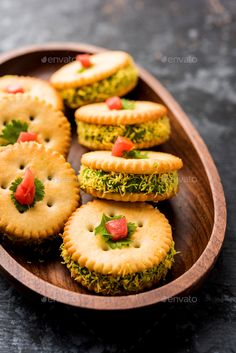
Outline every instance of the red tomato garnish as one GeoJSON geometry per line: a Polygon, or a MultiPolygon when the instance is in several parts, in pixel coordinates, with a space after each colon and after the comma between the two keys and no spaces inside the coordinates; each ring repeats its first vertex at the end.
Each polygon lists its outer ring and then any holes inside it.
{"type": "Polygon", "coordinates": [[[35,195],[35,191],[34,176],[30,169],[28,167],[25,172],[24,178],[23,178],[22,182],[18,185],[14,195],[15,198],[20,204],[25,205],[30,205],[33,203],[35,195]]]}
{"type": "Polygon", "coordinates": [[[105,226],[107,230],[112,236],[112,240],[116,241],[126,237],[128,233],[127,221],[125,217],[122,217],[122,218],[109,221],[105,224],[105,226]]]}
{"type": "Polygon", "coordinates": [[[112,110],[121,110],[122,108],[122,102],[120,98],[121,97],[115,96],[114,97],[108,98],[106,101],[106,103],[109,109],[112,110]]]}
{"type": "Polygon", "coordinates": [[[83,55],[78,55],[76,56],[76,60],[80,62],[84,68],[88,68],[92,66],[92,64],[90,60],[90,55],[88,54],[81,54],[83,55]]]}
{"type": "Polygon", "coordinates": [[[116,141],[114,145],[113,144],[112,152],[112,156],[122,157],[124,152],[126,151],[130,151],[131,150],[135,147],[134,143],[127,138],[119,136],[116,141]]]}
{"type": "Polygon", "coordinates": [[[17,142],[23,142],[32,141],[36,141],[37,139],[37,134],[32,132],[21,132],[17,140],[17,142]]]}
{"type": "Polygon", "coordinates": [[[6,92],[9,93],[13,94],[20,93],[24,93],[24,90],[22,86],[20,85],[22,84],[17,83],[13,83],[9,85],[6,88],[6,92]]]}

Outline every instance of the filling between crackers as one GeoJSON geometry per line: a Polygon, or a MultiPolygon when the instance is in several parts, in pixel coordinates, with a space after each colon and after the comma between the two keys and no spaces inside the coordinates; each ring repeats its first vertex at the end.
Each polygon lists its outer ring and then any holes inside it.
{"type": "Polygon", "coordinates": [[[151,268],[146,269],[146,270],[125,275],[116,275],[110,274],[106,275],[99,273],[95,271],[90,271],[88,268],[80,266],[79,264],[72,260],[71,256],[68,253],[63,244],[62,243],[61,250],[62,250],[61,254],[67,267],[71,272],[72,277],[77,281],[89,289],[99,293],[105,294],[114,295],[129,293],[136,293],[151,287],[155,284],[166,277],[167,272],[171,268],[174,261],[174,256],[176,252],[174,248],[174,242],[172,242],[171,248],[164,259],[161,263],[151,268]]]}
{"type": "Polygon", "coordinates": [[[137,144],[145,142],[149,142],[153,141],[157,144],[162,143],[168,139],[170,134],[170,125],[169,120],[167,116],[160,117],[161,118],[143,123],[138,124],[126,125],[104,125],[92,124],[80,121],[77,122],[78,126],[78,131],[79,139],[81,143],[86,145],[86,142],[90,143],[101,144],[101,148],[106,148],[111,149],[115,141],[118,136],[123,136],[130,139],[132,142],[137,144]]]}
{"type": "Polygon", "coordinates": [[[80,187],[85,190],[89,189],[93,189],[100,192],[105,193],[118,193],[121,195],[125,195],[128,193],[136,193],[149,194],[160,195],[172,193],[176,193],[178,190],[178,175],[177,171],[173,171],[168,173],[154,174],[132,174],[112,172],[107,172],[100,170],[95,170],[82,165],[79,177],[80,187]]]}
{"type": "Polygon", "coordinates": [[[75,88],[71,88],[60,90],[59,92],[67,105],[72,108],[76,108],[83,105],[87,104],[91,102],[99,102],[103,101],[112,96],[118,95],[127,87],[135,86],[137,79],[137,71],[132,64],[117,71],[116,73],[105,79],[94,83],[90,85],[86,85],[81,87],[75,88]]]}

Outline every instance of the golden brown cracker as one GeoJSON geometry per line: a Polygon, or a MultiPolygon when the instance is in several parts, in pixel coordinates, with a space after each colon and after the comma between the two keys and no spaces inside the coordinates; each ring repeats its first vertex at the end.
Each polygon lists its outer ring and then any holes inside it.
{"type": "Polygon", "coordinates": [[[44,80],[28,76],[6,75],[1,77],[0,78],[0,98],[4,96],[13,95],[6,92],[7,87],[12,84],[19,83],[24,90],[25,94],[29,95],[34,98],[35,97],[39,98],[39,99],[44,101],[48,104],[52,105],[53,108],[57,110],[63,110],[63,102],[59,94],[53,87],[50,83],[44,80]]]}
{"type": "Polygon", "coordinates": [[[85,85],[89,85],[109,77],[115,73],[120,69],[133,63],[132,59],[127,53],[120,51],[107,51],[97,54],[91,55],[90,59],[92,66],[88,69],[80,73],[82,66],[80,62],[76,60],[70,63],[65,65],[57,71],[52,75],[50,80],[53,86],[58,89],[73,88],[81,87],[85,85]]]}
{"type": "Polygon", "coordinates": [[[106,103],[95,103],[84,106],[76,110],[75,117],[77,121],[81,121],[92,124],[111,125],[126,125],[137,124],[158,119],[166,115],[167,111],[166,107],[160,104],[152,102],[144,101],[133,101],[134,105],[134,109],[110,110],[106,103]]]}
{"type": "Polygon", "coordinates": [[[35,97],[27,96],[23,94],[15,94],[6,96],[0,100],[0,133],[1,133],[5,125],[13,120],[18,120],[22,122],[26,122],[28,125],[28,131],[33,132],[37,134],[37,141],[45,146],[45,147],[53,149],[66,156],[69,150],[71,139],[70,125],[67,119],[61,111],[56,111],[49,105],[35,97]]]}
{"type": "Polygon", "coordinates": [[[28,240],[34,238],[44,239],[59,232],[69,217],[76,208],[79,200],[79,187],[76,175],[69,163],[67,163],[62,155],[55,151],[45,149],[44,146],[34,142],[26,142],[7,146],[0,154],[0,163],[2,172],[0,174],[0,228],[1,232],[6,233],[16,238],[28,240]],[[10,187],[17,178],[24,176],[25,168],[30,168],[35,177],[43,183],[45,194],[43,200],[38,202],[31,208],[24,213],[20,213],[11,199],[11,192],[10,187]]]}
{"type": "Polygon", "coordinates": [[[181,159],[171,154],[161,152],[147,151],[148,159],[127,159],[125,158],[112,156],[111,152],[107,151],[95,151],[86,153],[82,156],[81,163],[82,164],[92,169],[101,170],[108,172],[116,172],[127,173],[140,174],[167,173],[182,168],[183,164],[181,159]]]}
{"type": "Polygon", "coordinates": [[[98,200],[94,200],[76,210],[70,218],[66,225],[63,236],[63,240],[65,248],[73,260],[81,266],[105,275],[111,274],[124,276],[131,273],[135,273],[159,265],[163,260],[170,249],[172,242],[172,232],[168,221],[164,215],[150,205],[143,203],[130,204],[132,203],[113,202],[98,200]],[[112,249],[105,251],[103,246],[99,239],[99,236],[95,235],[94,228],[99,225],[103,214],[110,215],[121,215],[125,216],[128,222],[133,222],[138,226],[132,237],[132,243],[129,247],[125,247],[118,249],[112,249]]]}

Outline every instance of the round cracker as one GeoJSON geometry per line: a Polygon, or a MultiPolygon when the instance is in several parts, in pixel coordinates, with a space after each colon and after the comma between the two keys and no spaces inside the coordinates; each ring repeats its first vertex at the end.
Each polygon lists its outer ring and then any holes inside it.
{"type": "Polygon", "coordinates": [[[167,110],[165,106],[157,103],[146,101],[133,101],[134,105],[134,109],[110,110],[106,103],[96,103],[87,105],[80,108],[75,111],[75,117],[77,121],[82,121],[88,123],[94,124],[109,125],[116,125],[123,124],[127,125],[143,123],[161,118],[162,117],[167,114],[167,110]]]}
{"type": "Polygon", "coordinates": [[[29,95],[32,97],[37,97],[42,100],[51,105],[54,109],[59,110],[63,110],[63,103],[62,99],[59,94],[52,86],[49,82],[36,78],[27,76],[8,75],[0,77],[0,97],[12,95],[6,92],[7,87],[12,84],[19,83],[24,90],[25,94],[29,95]]]}
{"type": "Polygon", "coordinates": [[[1,133],[5,125],[13,120],[17,120],[28,123],[28,132],[33,132],[37,134],[38,142],[46,146],[45,147],[53,149],[66,156],[69,150],[71,139],[70,125],[67,119],[61,111],[56,111],[49,105],[35,97],[28,96],[23,94],[15,94],[6,96],[0,100],[0,131],[1,133]]]}
{"type": "Polygon", "coordinates": [[[166,173],[177,170],[182,168],[183,164],[181,159],[171,154],[161,152],[147,151],[148,159],[127,159],[125,158],[112,156],[111,152],[107,151],[95,151],[83,154],[81,160],[81,164],[92,169],[101,170],[108,172],[128,173],[139,174],[153,174],[166,173]]]}
{"type": "Polygon", "coordinates": [[[79,197],[79,187],[76,175],[70,164],[65,161],[64,157],[55,151],[45,149],[43,145],[38,144],[34,142],[26,142],[24,143],[19,143],[6,147],[0,154],[0,163],[2,172],[0,174],[0,230],[18,239],[24,240],[37,239],[42,240],[58,233],[63,228],[64,224],[78,205],[79,197]],[[12,183],[18,178],[24,176],[25,168],[30,168],[36,178],[40,180],[44,185],[45,194],[43,200],[35,203],[34,207],[30,208],[24,214],[19,212],[11,199],[11,192],[9,189],[12,183]]]}
{"type": "Polygon", "coordinates": [[[53,86],[58,89],[75,88],[91,84],[109,77],[115,73],[120,69],[126,66],[133,64],[133,60],[127,53],[120,51],[108,51],[103,53],[95,54],[90,56],[90,60],[92,64],[90,68],[82,72],[79,72],[83,65],[77,60],[65,65],[57,71],[51,76],[50,80],[53,86]]]}
{"type": "Polygon", "coordinates": [[[81,266],[105,275],[110,274],[123,276],[127,274],[134,273],[148,269],[158,265],[162,262],[170,249],[172,242],[172,234],[171,227],[164,215],[150,205],[143,203],[132,204],[128,203],[94,200],[76,210],[67,223],[64,231],[63,238],[65,248],[73,260],[81,266]],[[133,222],[138,226],[132,237],[132,242],[130,246],[119,249],[107,249],[104,244],[99,235],[95,235],[94,228],[100,224],[103,214],[110,215],[121,215],[125,216],[128,222],[133,222]]]}

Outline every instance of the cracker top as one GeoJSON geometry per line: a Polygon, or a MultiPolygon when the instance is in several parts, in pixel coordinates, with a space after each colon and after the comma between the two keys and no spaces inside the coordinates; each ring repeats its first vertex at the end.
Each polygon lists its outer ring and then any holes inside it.
{"type": "Polygon", "coordinates": [[[52,75],[50,80],[53,86],[59,89],[71,88],[75,88],[94,83],[107,78],[115,73],[120,69],[133,63],[132,59],[127,53],[120,51],[108,51],[102,53],[91,55],[90,59],[92,66],[84,71],[79,73],[79,71],[82,67],[81,63],[76,60],[70,63],[65,65],[57,71],[52,75]]]}
{"type": "Polygon", "coordinates": [[[125,158],[112,156],[110,151],[96,151],[83,154],[81,161],[81,164],[92,169],[102,170],[108,172],[115,172],[139,174],[151,174],[166,173],[177,170],[182,168],[183,164],[181,159],[173,155],[166,153],[150,151],[147,151],[148,155],[148,159],[127,159],[125,158]]]}
{"type": "Polygon", "coordinates": [[[44,146],[33,142],[26,142],[24,143],[18,143],[7,147],[0,152],[0,164],[1,168],[0,179],[0,230],[9,234],[13,234],[22,238],[41,238],[56,234],[60,231],[65,222],[78,205],[79,195],[79,188],[76,175],[70,164],[65,161],[64,157],[57,152],[49,150],[46,150],[44,146]],[[18,212],[11,198],[11,192],[9,189],[12,183],[16,178],[23,177],[28,166],[36,177],[44,184],[45,195],[42,201],[36,202],[35,206],[23,213],[18,212]]]}
{"type": "Polygon", "coordinates": [[[21,85],[25,92],[24,94],[27,94],[33,97],[37,97],[42,100],[49,104],[54,108],[59,110],[63,110],[63,105],[62,100],[60,96],[56,90],[52,87],[50,83],[40,79],[31,77],[12,75],[8,75],[0,77],[0,98],[3,96],[7,96],[12,95],[5,91],[8,86],[14,83],[18,83],[21,85]]]}
{"type": "Polygon", "coordinates": [[[135,104],[134,109],[110,110],[106,103],[96,103],[87,105],[80,108],[76,110],[75,115],[77,121],[82,121],[88,123],[94,124],[111,125],[116,125],[123,124],[127,125],[131,124],[142,123],[149,121],[155,120],[160,118],[167,114],[167,110],[165,106],[157,103],[146,101],[133,101],[135,104]]]}
{"type": "Polygon", "coordinates": [[[0,135],[5,125],[13,120],[19,120],[28,124],[28,131],[36,133],[38,138],[38,142],[43,144],[47,147],[57,151],[65,155],[68,153],[70,142],[71,140],[70,125],[68,121],[61,111],[56,111],[49,105],[37,98],[22,94],[13,94],[0,99],[0,135]]]}
{"type": "Polygon", "coordinates": [[[170,249],[172,242],[172,233],[170,225],[164,215],[150,205],[143,203],[132,204],[128,203],[94,200],[76,210],[67,223],[65,229],[63,237],[64,245],[72,259],[81,266],[103,274],[124,275],[141,271],[151,268],[160,264],[170,249]],[[121,215],[125,216],[128,222],[132,222],[137,225],[137,229],[131,237],[133,243],[128,247],[124,247],[120,249],[106,249],[99,235],[95,235],[94,228],[100,224],[103,213],[107,215],[121,215]]]}

